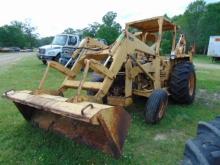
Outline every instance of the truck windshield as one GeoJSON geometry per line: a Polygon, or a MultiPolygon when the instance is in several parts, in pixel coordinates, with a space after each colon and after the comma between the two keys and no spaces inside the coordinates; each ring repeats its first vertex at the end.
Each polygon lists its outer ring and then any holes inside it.
{"type": "Polygon", "coordinates": [[[65,45],[67,40],[67,36],[65,35],[59,35],[55,36],[55,37],[52,42],[52,45],[60,45],[64,46],[65,45]]]}

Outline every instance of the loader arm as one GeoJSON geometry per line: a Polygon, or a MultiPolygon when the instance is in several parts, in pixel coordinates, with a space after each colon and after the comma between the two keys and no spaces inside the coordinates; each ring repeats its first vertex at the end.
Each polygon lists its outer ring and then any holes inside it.
{"type": "MultiPolygon", "coordinates": [[[[84,79],[80,81],[68,75],[66,77],[59,91],[64,91],[69,88],[92,89],[96,90],[98,91],[94,97],[101,101],[103,97],[107,95],[113,83],[121,68],[124,66],[128,59],[130,59],[138,65],[139,69],[137,73],[136,71],[136,75],[139,73],[143,73],[147,75],[151,80],[155,82],[155,88],[160,88],[160,85],[157,83],[160,78],[160,74],[154,74],[156,66],[159,68],[160,62],[160,58],[156,54],[155,49],[149,46],[143,42],[127,31],[123,31],[111,48],[107,47],[101,46],[92,39],[88,38],[82,42],[82,47],[85,48],[73,55],[78,57],[74,66],[70,69],[75,75],[79,74],[85,65],[85,64],[88,59],[90,64],[89,67],[95,72],[101,74],[104,78],[102,82],[89,82],[84,79]],[[147,57],[152,56],[150,57],[155,58],[154,62],[146,64],[141,64],[132,56],[136,56],[137,53],[140,53],[147,57]],[[97,49],[92,51],[92,46],[97,49]],[[106,65],[110,60],[110,65],[106,66],[106,65]],[[99,50],[96,48],[100,48],[99,50]]],[[[130,90],[129,87],[132,87],[132,79],[127,79],[126,84],[130,85],[125,88],[130,90]]],[[[130,66],[130,72],[136,69],[130,66]]],[[[129,92],[125,95],[131,96],[131,92],[129,92]]]]}
{"type": "MultiPolygon", "coordinates": [[[[117,74],[129,57],[129,55],[131,55],[137,52],[140,52],[148,55],[155,56],[155,50],[147,45],[143,42],[130,33],[125,31],[118,37],[118,38],[115,44],[110,51],[111,52],[112,60],[111,66],[109,67],[109,71],[116,77],[117,74]]],[[[114,80],[106,76],[98,93],[97,92],[97,97],[104,97],[108,92],[114,80]]],[[[147,69],[146,72],[148,72],[147,69]]]]}

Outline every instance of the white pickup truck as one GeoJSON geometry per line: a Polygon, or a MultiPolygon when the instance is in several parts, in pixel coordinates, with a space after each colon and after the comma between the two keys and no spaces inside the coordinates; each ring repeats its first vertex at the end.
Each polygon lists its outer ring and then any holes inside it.
{"type": "Polygon", "coordinates": [[[37,57],[44,63],[42,64],[46,64],[48,59],[49,60],[59,61],[60,55],[61,57],[62,48],[66,46],[73,47],[73,48],[78,47],[78,46],[80,42],[80,37],[77,35],[64,34],[60,34],[55,36],[51,44],[50,45],[46,45],[41,47],[39,47],[39,52],[38,50],[37,57]]]}

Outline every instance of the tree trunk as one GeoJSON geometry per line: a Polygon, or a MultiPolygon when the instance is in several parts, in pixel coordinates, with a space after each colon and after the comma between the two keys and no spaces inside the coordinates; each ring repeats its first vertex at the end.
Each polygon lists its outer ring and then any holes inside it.
{"type": "Polygon", "coordinates": [[[207,50],[207,47],[205,45],[203,52],[203,54],[206,54],[207,50]]]}

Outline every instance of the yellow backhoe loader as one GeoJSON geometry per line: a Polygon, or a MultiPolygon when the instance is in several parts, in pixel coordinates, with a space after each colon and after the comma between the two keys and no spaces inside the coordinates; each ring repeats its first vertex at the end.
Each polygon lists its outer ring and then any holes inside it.
{"type": "Polygon", "coordinates": [[[130,115],[122,108],[132,104],[135,96],[139,96],[146,97],[146,105],[143,109],[146,122],[154,124],[158,122],[163,118],[167,104],[169,94],[176,102],[189,104],[193,102],[195,94],[196,78],[191,56],[185,53],[186,44],[184,35],[181,35],[179,40],[176,44],[176,36],[177,26],[162,16],[154,18],[131,22],[126,24],[126,28],[118,38],[113,45],[109,46],[103,44],[92,38],[85,38],[72,56],[75,61],[74,65],[69,69],[56,62],[50,61],[49,62],[38,89],[31,91],[32,90],[15,91],[13,90],[5,92],[3,95],[14,102],[18,109],[27,121],[29,121],[43,129],[60,133],[78,142],[87,144],[92,147],[97,148],[118,158],[122,153],[122,149],[128,130],[130,123],[130,115]],[[59,89],[53,91],[43,88],[50,68],[54,68],[66,76],[59,89]],[[173,41],[171,53],[167,56],[160,56],[160,47],[163,31],[173,31],[173,41]],[[76,93],[70,97],[66,97],[65,93],[70,89],[76,89],[76,93]],[[87,77],[92,74],[94,76],[88,81],[87,77]],[[87,94],[82,95],[82,90],[86,90],[87,94]]]}

